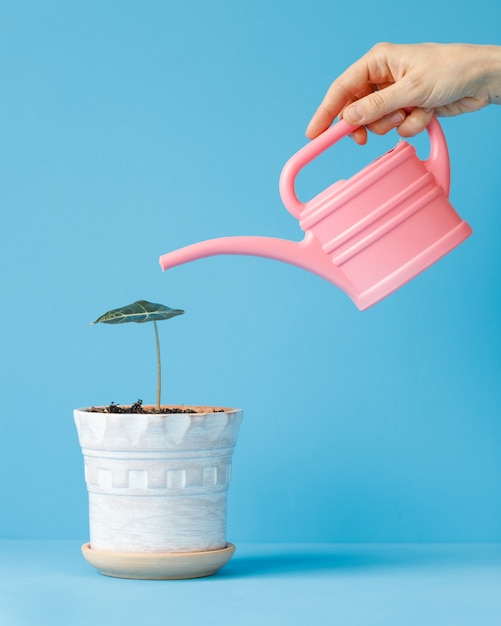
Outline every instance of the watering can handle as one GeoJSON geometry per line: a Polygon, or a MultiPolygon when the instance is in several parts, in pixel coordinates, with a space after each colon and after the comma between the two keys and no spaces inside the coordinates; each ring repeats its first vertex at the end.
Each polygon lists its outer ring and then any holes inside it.
{"type": "MultiPolygon", "coordinates": [[[[291,214],[299,218],[306,205],[298,199],[295,190],[295,179],[302,168],[335,143],[352,132],[358,127],[347,124],[344,120],[340,120],[316,138],[307,144],[288,160],[282,171],[280,179],[280,194],[285,205],[291,214]]],[[[446,196],[449,197],[450,181],[450,167],[448,150],[444,134],[440,125],[436,118],[432,117],[426,129],[430,139],[430,154],[427,160],[422,161],[426,168],[434,177],[446,196]]]]}

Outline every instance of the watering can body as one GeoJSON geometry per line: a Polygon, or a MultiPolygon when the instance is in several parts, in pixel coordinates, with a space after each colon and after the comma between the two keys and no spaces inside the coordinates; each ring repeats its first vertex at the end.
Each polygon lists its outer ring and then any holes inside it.
{"type": "Polygon", "coordinates": [[[295,180],[302,168],[339,140],[353,131],[353,127],[341,120],[301,149],[285,165],[280,176],[280,193],[285,206],[298,220],[306,236],[301,242],[265,237],[224,237],[194,244],[160,256],[160,264],[163,270],[201,258],[221,254],[254,255],[290,263],[317,274],[343,290],[361,310],[368,308],[402,286],[465,240],[472,232],[468,224],[461,219],[448,200],[450,175],[448,151],[444,135],[437,120],[433,117],[427,129],[430,139],[430,154],[427,160],[419,159],[413,146],[404,141],[347,180],[339,180],[307,202],[300,202],[295,191],[295,180]]]}

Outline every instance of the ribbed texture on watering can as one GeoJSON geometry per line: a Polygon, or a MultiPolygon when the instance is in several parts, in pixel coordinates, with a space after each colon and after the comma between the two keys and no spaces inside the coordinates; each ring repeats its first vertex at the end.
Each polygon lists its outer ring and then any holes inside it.
{"type": "MultiPolygon", "coordinates": [[[[324,252],[329,255],[332,261],[355,286],[360,293],[373,288],[393,274],[399,272],[415,259],[420,259],[423,253],[462,222],[432,175],[421,160],[417,158],[415,148],[406,142],[400,142],[395,148],[378,159],[341,186],[332,187],[329,194],[322,194],[319,199],[314,199],[305,211],[301,226],[311,231],[321,244],[324,252]]],[[[402,281],[395,275],[392,280],[392,290],[407,280],[407,269],[401,273],[402,281]]],[[[414,275],[426,268],[416,266],[414,275]]]]}
{"type": "Polygon", "coordinates": [[[378,206],[363,218],[339,235],[332,238],[322,247],[324,251],[329,254],[336,265],[342,265],[352,257],[404,222],[442,193],[439,187],[435,184],[433,176],[426,172],[419,179],[384,203],[378,206]]]}
{"type": "MultiPolygon", "coordinates": [[[[337,220],[329,222],[329,228],[322,228],[328,235],[341,234],[353,224],[359,221],[377,204],[371,196],[372,189],[381,179],[398,168],[416,155],[415,148],[406,142],[400,142],[395,148],[377,159],[348,180],[344,181],[338,181],[307,203],[301,217],[300,223],[303,230],[310,230],[317,231],[320,224],[335,212],[337,220]],[[348,204],[350,208],[349,215],[343,210],[348,204]]],[[[396,176],[392,177],[392,189],[394,194],[404,190],[414,179],[414,175],[408,172],[400,178],[396,176]]],[[[426,172],[424,166],[417,160],[422,169],[422,173],[426,172]]],[[[321,239],[323,244],[328,243],[324,235],[321,239]]]]}

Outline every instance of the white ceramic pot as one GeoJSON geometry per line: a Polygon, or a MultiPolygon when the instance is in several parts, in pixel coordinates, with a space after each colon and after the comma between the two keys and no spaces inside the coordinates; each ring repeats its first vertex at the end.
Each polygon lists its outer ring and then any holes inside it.
{"type": "MultiPolygon", "coordinates": [[[[232,456],[242,418],[242,411],[238,409],[215,410],[195,406],[192,413],[162,414],[104,413],[78,409],[73,412],[85,464],[85,476],[89,498],[90,543],[83,547],[85,557],[111,555],[116,563],[117,558],[133,561],[148,555],[150,564],[155,554],[168,565],[181,554],[228,553],[230,559],[234,549],[226,540],[227,494],[231,476],[232,456]]],[[[98,567],[103,574],[126,575],[110,571],[98,567]]],[[[186,577],[156,575],[157,578],[186,577]]]]}

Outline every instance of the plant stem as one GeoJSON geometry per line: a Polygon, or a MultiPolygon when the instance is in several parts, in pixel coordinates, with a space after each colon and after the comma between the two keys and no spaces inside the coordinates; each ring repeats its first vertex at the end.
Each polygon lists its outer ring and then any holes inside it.
{"type": "Polygon", "coordinates": [[[157,324],[155,320],[153,320],[154,329],[155,333],[156,351],[157,359],[157,389],[156,406],[157,410],[160,410],[161,402],[161,366],[160,349],[159,336],[157,324]]]}

